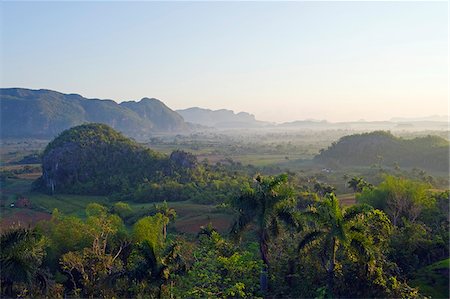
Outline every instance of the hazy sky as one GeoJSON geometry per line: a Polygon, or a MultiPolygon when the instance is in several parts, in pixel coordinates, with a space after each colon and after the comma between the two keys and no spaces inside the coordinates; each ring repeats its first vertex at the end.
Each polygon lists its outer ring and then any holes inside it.
{"type": "Polygon", "coordinates": [[[253,113],[259,120],[284,121],[314,118],[334,121],[363,119],[370,120],[382,120],[397,116],[406,117],[448,113],[448,3],[444,2],[131,2],[1,2],[1,87],[47,88],[67,93],[78,93],[86,97],[107,98],[119,101],[149,97],[159,98],[173,109],[196,106],[214,109],[225,108],[253,113]]]}

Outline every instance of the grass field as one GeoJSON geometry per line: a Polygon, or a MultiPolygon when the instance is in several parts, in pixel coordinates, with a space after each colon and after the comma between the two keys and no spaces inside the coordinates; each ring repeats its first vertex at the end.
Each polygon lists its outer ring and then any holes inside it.
{"type": "Polygon", "coordinates": [[[41,210],[45,212],[50,213],[56,208],[64,214],[69,215],[75,215],[84,218],[85,214],[84,212],[87,205],[94,202],[107,206],[109,206],[109,201],[107,197],[101,196],[94,196],[72,195],[61,194],[49,195],[44,194],[40,193],[30,193],[28,198],[31,201],[34,208],[41,210]]]}
{"type": "Polygon", "coordinates": [[[27,179],[8,179],[6,180],[1,182],[1,193],[2,197],[8,197],[8,199],[18,194],[22,194],[30,192],[33,180],[27,179]]]}
{"type": "MultiPolygon", "coordinates": [[[[51,213],[55,208],[65,215],[74,215],[83,218],[85,217],[85,209],[88,204],[94,202],[110,207],[114,204],[105,196],[91,196],[62,194],[50,195],[31,191],[32,181],[40,175],[34,173],[26,176],[13,179],[8,179],[2,183],[1,189],[4,202],[0,215],[3,227],[19,221],[25,224],[33,224],[38,220],[48,218],[51,213]],[[29,199],[32,205],[31,208],[24,208],[10,207],[10,204],[14,202],[19,195],[29,199]]],[[[188,202],[169,202],[169,206],[175,209],[178,215],[175,222],[171,227],[179,232],[191,234],[197,233],[201,227],[210,223],[221,232],[228,232],[234,220],[234,215],[218,211],[214,205],[205,205],[188,202]]],[[[129,204],[135,213],[144,213],[154,207],[155,202],[145,203],[136,203],[130,202],[129,204]]],[[[250,156],[246,157],[248,163],[252,159],[257,159],[261,165],[265,163],[269,164],[281,159],[286,160],[283,156],[274,157],[269,155],[263,159],[259,156],[250,156]]],[[[353,193],[343,194],[338,196],[341,200],[344,206],[352,205],[355,201],[353,193]]],[[[16,168],[19,166],[11,166],[11,168],[16,168]]]]}
{"type": "MultiPolygon", "coordinates": [[[[177,215],[174,224],[170,227],[181,233],[194,234],[199,232],[201,226],[205,226],[211,223],[219,232],[224,233],[229,231],[230,227],[234,220],[233,214],[222,212],[217,210],[216,206],[212,205],[206,205],[193,203],[189,201],[185,201],[181,202],[168,202],[168,207],[175,209],[177,215]]],[[[136,212],[154,207],[154,205],[162,204],[160,202],[156,202],[152,203],[129,203],[130,207],[136,212]]]]}
{"type": "MultiPolygon", "coordinates": [[[[95,202],[111,208],[114,203],[105,196],[92,196],[60,194],[50,195],[31,191],[32,179],[26,178],[17,178],[15,179],[7,179],[2,185],[2,195],[4,200],[0,215],[0,227],[4,228],[13,225],[20,224],[25,226],[34,225],[40,220],[45,220],[50,218],[51,213],[55,208],[65,215],[73,215],[81,218],[85,218],[85,211],[87,204],[95,202]],[[10,207],[10,204],[15,202],[17,196],[28,198],[31,203],[31,207],[27,208],[10,207]]],[[[171,228],[181,233],[194,234],[198,233],[200,227],[211,223],[219,232],[227,232],[233,220],[233,215],[218,211],[214,205],[205,205],[193,203],[189,202],[169,202],[168,205],[176,210],[177,214],[177,219],[171,228]]],[[[134,213],[145,215],[145,211],[150,211],[159,202],[140,203],[128,202],[134,213]]]]}
{"type": "Polygon", "coordinates": [[[346,193],[348,194],[343,194],[337,195],[338,198],[342,206],[346,207],[349,206],[356,204],[355,194],[353,193],[346,193]]]}

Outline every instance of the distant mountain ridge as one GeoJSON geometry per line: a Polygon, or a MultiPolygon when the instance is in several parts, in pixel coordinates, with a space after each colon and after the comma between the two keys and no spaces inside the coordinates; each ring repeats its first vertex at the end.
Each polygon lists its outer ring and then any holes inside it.
{"type": "Polygon", "coordinates": [[[338,129],[363,131],[384,130],[448,130],[449,126],[448,118],[444,116],[435,116],[412,118],[394,118],[389,121],[379,121],[329,122],[325,120],[300,120],[278,124],[257,120],[254,115],[246,112],[236,113],[228,109],[213,110],[196,107],[174,111],[158,99],[150,98],[144,98],[139,101],[126,101],[119,103],[112,100],[89,99],[77,94],[66,94],[46,89],[34,90],[22,88],[0,88],[0,136],[16,138],[53,138],[66,129],[85,123],[101,123],[106,124],[130,137],[143,140],[155,133],[182,133],[213,128],[220,129],[233,129],[276,128],[284,130],[334,130],[338,129]]]}
{"type": "Polygon", "coordinates": [[[325,120],[320,121],[312,120],[304,120],[282,123],[277,125],[278,128],[294,129],[328,130],[338,130],[336,129],[351,130],[369,131],[380,130],[448,130],[449,126],[449,121],[435,121],[418,118],[417,120],[403,121],[367,121],[359,120],[361,121],[338,122],[329,122],[325,120]]]}
{"type": "Polygon", "coordinates": [[[259,127],[268,126],[272,123],[256,120],[254,115],[244,112],[234,113],[234,111],[225,109],[215,110],[207,109],[196,107],[189,108],[180,110],[176,110],[186,121],[192,123],[210,127],[221,128],[242,128],[259,127]]]}
{"type": "Polygon", "coordinates": [[[35,90],[20,88],[0,88],[1,137],[49,138],[57,135],[64,130],[80,124],[93,122],[106,124],[127,135],[136,138],[143,137],[149,134],[157,132],[185,132],[189,130],[189,126],[179,114],[169,108],[162,102],[156,99],[144,98],[138,102],[130,101],[119,104],[112,100],[88,99],[76,94],[67,94],[45,89],[35,90]]]}
{"type": "Polygon", "coordinates": [[[391,118],[390,122],[391,121],[396,122],[423,122],[421,121],[430,122],[430,121],[437,122],[448,122],[449,120],[449,116],[447,115],[430,115],[432,116],[422,117],[397,117],[391,118]]]}

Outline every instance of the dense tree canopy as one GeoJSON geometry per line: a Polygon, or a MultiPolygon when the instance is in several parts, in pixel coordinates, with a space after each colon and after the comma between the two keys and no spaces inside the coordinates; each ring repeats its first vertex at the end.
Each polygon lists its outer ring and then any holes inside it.
{"type": "MultiPolygon", "coordinates": [[[[390,194],[404,195],[404,185],[408,185],[407,200],[423,204],[420,214],[412,218],[406,211],[394,226],[393,220],[396,214],[390,214],[390,204],[383,205],[381,210],[366,204],[358,204],[345,208],[341,206],[339,200],[332,192],[321,195],[305,189],[297,190],[285,175],[267,177],[259,176],[230,202],[235,210],[236,223],[230,236],[220,236],[212,226],[202,228],[196,239],[174,233],[165,229],[176,213],[168,202],[157,206],[147,214],[137,219],[128,215],[134,211],[124,202],[116,202],[110,208],[94,203],[87,205],[84,218],[63,215],[55,209],[51,220],[41,223],[34,229],[12,229],[2,233],[0,262],[2,269],[2,288],[2,296],[95,297],[207,298],[302,297],[319,297],[328,296],[354,298],[371,297],[415,298],[419,296],[419,289],[411,287],[408,282],[414,281],[416,270],[427,271],[432,264],[448,258],[448,214],[440,208],[448,206],[448,193],[422,193],[423,184],[390,177],[372,190],[364,189],[358,200],[370,202],[373,194],[390,194]],[[127,218],[128,228],[121,217],[127,218]]],[[[382,200],[392,200],[389,195],[382,200]]]]}
{"type": "Polygon", "coordinates": [[[316,162],[346,165],[363,165],[368,166],[374,164],[395,165],[403,167],[418,167],[426,169],[448,172],[449,168],[448,158],[449,154],[449,143],[446,139],[435,136],[418,137],[413,139],[405,139],[396,137],[389,132],[381,131],[375,131],[375,132],[358,134],[342,137],[338,142],[334,142],[328,149],[323,150],[314,158],[316,162]]]}

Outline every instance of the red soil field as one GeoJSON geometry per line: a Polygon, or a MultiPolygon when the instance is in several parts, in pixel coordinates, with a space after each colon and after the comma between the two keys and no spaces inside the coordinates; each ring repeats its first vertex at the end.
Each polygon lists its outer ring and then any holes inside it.
{"type": "Polygon", "coordinates": [[[51,214],[40,212],[34,211],[30,209],[21,209],[21,210],[13,214],[6,217],[2,217],[0,221],[0,229],[5,229],[12,226],[16,227],[17,226],[26,227],[30,226],[31,227],[35,226],[39,221],[46,220],[51,220],[51,214]]]}

